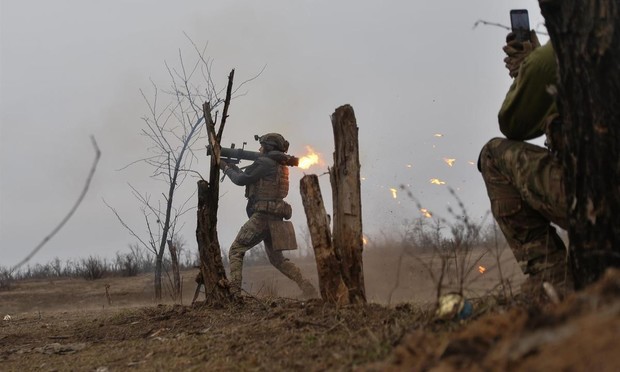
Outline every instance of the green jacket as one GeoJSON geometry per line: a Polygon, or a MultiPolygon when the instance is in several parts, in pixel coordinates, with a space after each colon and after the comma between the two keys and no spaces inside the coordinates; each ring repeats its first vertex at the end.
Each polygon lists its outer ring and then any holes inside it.
{"type": "Polygon", "coordinates": [[[516,140],[529,140],[540,136],[545,133],[545,120],[548,116],[557,112],[554,99],[547,91],[548,86],[557,84],[557,65],[553,48],[550,42],[532,51],[530,55],[526,57],[521,66],[517,77],[513,82],[507,94],[499,112],[498,117],[501,132],[509,139],[516,140]]]}

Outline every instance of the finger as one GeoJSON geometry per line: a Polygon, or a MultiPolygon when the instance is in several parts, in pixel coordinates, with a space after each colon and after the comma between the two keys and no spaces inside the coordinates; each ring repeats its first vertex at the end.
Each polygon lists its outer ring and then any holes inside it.
{"type": "Polygon", "coordinates": [[[515,46],[513,45],[506,45],[502,48],[506,55],[507,54],[509,56],[513,56],[517,54],[522,53],[523,51],[521,43],[519,43],[519,48],[515,48],[515,46]]]}
{"type": "Polygon", "coordinates": [[[506,43],[510,43],[512,41],[516,39],[516,34],[513,32],[511,32],[507,34],[506,39],[506,43]]]}
{"type": "Polygon", "coordinates": [[[534,30],[531,30],[530,33],[530,40],[534,48],[537,47],[538,47],[541,45],[536,33],[534,30]]]}

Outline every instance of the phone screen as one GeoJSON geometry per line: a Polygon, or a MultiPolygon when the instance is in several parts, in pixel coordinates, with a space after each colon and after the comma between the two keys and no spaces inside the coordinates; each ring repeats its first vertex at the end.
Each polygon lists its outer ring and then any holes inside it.
{"type": "Polygon", "coordinates": [[[516,34],[517,40],[521,41],[530,40],[529,34],[530,30],[528,12],[526,9],[515,9],[510,11],[511,25],[512,31],[516,34]]]}

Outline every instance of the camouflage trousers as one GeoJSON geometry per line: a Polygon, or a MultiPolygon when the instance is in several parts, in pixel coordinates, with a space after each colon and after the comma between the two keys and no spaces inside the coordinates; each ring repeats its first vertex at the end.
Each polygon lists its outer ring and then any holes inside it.
{"type": "Polygon", "coordinates": [[[567,206],[564,188],[564,174],[560,162],[546,149],[529,143],[498,138],[493,138],[483,148],[480,155],[480,167],[490,201],[493,215],[504,235],[524,273],[530,275],[524,289],[531,287],[540,288],[543,281],[547,281],[555,285],[562,292],[572,289],[572,278],[567,261],[567,249],[551,223],[567,229],[567,206]]]}
{"type": "Polygon", "coordinates": [[[282,218],[263,213],[255,212],[241,228],[229,250],[230,276],[231,286],[234,292],[239,293],[242,287],[242,275],[243,261],[245,253],[262,241],[264,244],[266,253],[271,264],[287,277],[297,283],[304,293],[304,295],[313,296],[317,292],[308,280],[304,279],[299,268],[289,260],[283,256],[283,252],[274,250],[272,246],[272,242],[268,224],[269,220],[282,220],[282,218]]]}

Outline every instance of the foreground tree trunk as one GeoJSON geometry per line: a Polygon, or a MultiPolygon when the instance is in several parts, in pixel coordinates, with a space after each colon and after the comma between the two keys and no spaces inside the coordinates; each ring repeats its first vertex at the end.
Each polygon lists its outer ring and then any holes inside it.
{"type": "Polygon", "coordinates": [[[343,280],[341,273],[340,264],[334,250],[328,217],[324,205],[320,189],[317,175],[305,175],[300,182],[300,188],[302,200],[314,251],[319,279],[319,286],[322,299],[329,303],[335,303],[341,305],[349,304],[349,292],[343,280]]]}
{"type": "Polygon", "coordinates": [[[229,298],[230,295],[228,283],[222,261],[218,237],[216,228],[217,220],[217,200],[213,201],[213,195],[218,196],[219,182],[215,182],[216,186],[210,189],[210,185],[207,181],[201,180],[198,183],[198,203],[196,236],[199,249],[200,261],[200,275],[197,281],[198,287],[203,283],[205,290],[205,298],[210,303],[214,303],[221,302],[229,298]]]}
{"type": "Polygon", "coordinates": [[[333,240],[336,255],[340,261],[342,277],[349,291],[349,297],[350,303],[365,303],[366,299],[364,282],[362,254],[363,247],[360,169],[358,143],[358,129],[353,109],[350,105],[345,105],[336,109],[331,118],[335,142],[334,165],[330,170],[330,178],[334,205],[333,240]]]}
{"type": "Polygon", "coordinates": [[[563,119],[562,132],[564,149],[563,160],[566,171],[565,185],[569,210],[569,223],[570,253],[577,289],[596,280],[608,266],[620,266],[620,204],[620,16],[620,5],[617,0],[590,0],[586,1],[568,0],[539,0],[541,8],[558,59],[560,79],[558,88],[559,98],[558,107],[563,119]]]}
{"type": "Polygon", "coordinates": [[[194,297],[195,302],[202,281],[205,288],[206,303],[220,303],[231,298],[230,289],[222,261],[221,252],[217,231],[217,214],[219,202],[219,181],[220,171],[219,166],[221,149],[220,145],[221,139],[226,122],[228,109],[230,105],[234,75],[234,68],[229,75],[226,96],[220,126],[216,135],[215,122],[211,115],[211,106],[209,102],[205,102],[203,106],[203,114],[206,121],[208,139],[214,154],[210,158],[210,169],[209,182],[202,180],[198,181],[198,204],[196,233],[200,258],[200,274],[196,281],[198,285],[194,297]]]}

